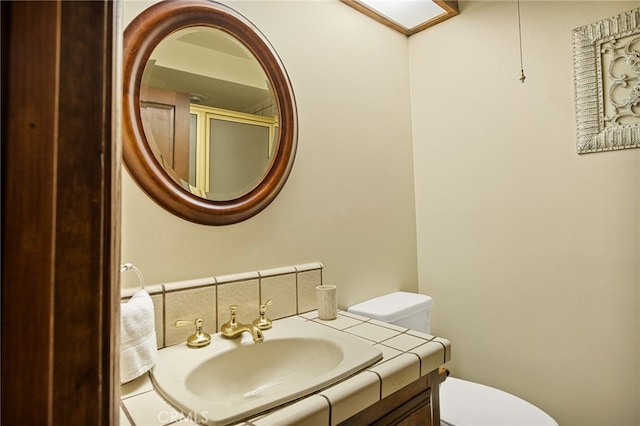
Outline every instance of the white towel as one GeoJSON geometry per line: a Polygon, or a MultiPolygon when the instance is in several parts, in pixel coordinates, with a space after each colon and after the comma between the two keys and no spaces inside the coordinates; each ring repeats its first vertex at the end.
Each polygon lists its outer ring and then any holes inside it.
{"type": "Polygon", "coordinates": [[[121,318],[120,375],[121,383],[126,383],[140,376],[149,370],[154,365],[157,358],[157,344],[156,339],[153,303],[148,293],[143,289],[134,294],[128,302],[121,304],[121,318]]]}

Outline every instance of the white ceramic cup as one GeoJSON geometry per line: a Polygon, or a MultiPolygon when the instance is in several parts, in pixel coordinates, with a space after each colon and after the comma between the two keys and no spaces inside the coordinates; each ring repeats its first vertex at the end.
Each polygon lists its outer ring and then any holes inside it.
{"type": "Polygon", "coordinates": [[[335,285],[321,285],[316,287],[318,317],[322,320],[332,320],[337,318],[337,290],[335,285]]]}

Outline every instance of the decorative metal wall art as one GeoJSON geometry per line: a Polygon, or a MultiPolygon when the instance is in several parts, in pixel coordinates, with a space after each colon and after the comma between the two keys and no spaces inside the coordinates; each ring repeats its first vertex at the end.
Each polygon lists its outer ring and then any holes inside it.
{"type": "Polygon", "coordinates": [[[577,150],[578,154],[640,147],[640,7],[613,17],[581,27],[573,29],[573,43],[576,117],[577,125],[577,150]]]}

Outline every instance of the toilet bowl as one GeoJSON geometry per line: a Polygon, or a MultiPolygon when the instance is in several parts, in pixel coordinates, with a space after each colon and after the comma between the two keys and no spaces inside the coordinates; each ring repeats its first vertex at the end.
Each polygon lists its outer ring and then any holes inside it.
{"type": "Polygon", "coordinates": [[[546,413],[532,404],[516,396],[492,387],[451,377],[449,377],[440,385],[441,426],[461,426],[465,425],[484,426],[557,426],[557,422],[546,413]]]}
{"type": "MultiPolygon", "coordinates": [[[[484,385],[449,376],[440,386],[441,426],[559,426],[555,420],[536,406],[512,394],[484,385]]],[[[348,312],[430,334],[430,312],[433,302],[430,296],[406,292],[395,292],[359,303],[348,308],[348,312]]]]}

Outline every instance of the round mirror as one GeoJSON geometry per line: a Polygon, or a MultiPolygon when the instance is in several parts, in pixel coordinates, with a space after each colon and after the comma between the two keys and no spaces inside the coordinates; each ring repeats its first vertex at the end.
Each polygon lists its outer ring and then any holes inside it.
{"type": "Polygon", "coordinates": [[[223,225],[245,220],[263,210],[280,192],[292,168],[297,142],[297,120],[293,92],[285,70],[276,53],[261,33],[245,18],[226,6],[213,2],[196,0],[158,3],[141,13],[125,30],[124,51],[124,163],[140,187],[165,209],[187,220],[202,224],[223,225]]]}

